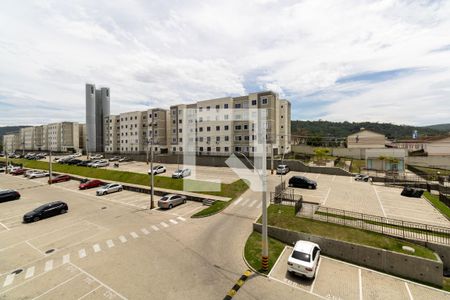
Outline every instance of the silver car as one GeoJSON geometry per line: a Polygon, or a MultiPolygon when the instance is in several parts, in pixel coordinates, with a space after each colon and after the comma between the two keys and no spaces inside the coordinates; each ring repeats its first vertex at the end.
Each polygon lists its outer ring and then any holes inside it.
{"type": "Polygon", "coordinates": [[[288,173],[290,170],[288,166],[286,165],[278,165],[276,172],[276,174],[280,175],[284,175],[288,173]]]}
{"type": "Polygon", "coordinates": [[[158,201],[158,207],[161,208],[169,209],[173,208],[173,207],[181,204],[186,203],[187,199],[186,196],[182,195],[174,194],[168,194],[164,196],[158,201]]]}
{"type": "Polygon", "coordinates": [[[40,178],[49,176],[49,172],[45,171],[36,171],[32,173],[28,176],[30,178],[28,179],[40,178]]]}
{"type": "Polygon", "coordinates": [[[119,192],[123,190],[123,189],[122,185],[116,183],[112,183],[104,186],[97,190],[96,193],[97,196],[100,196],[116,192],[119,192]]]}
{"type": "Polygon", "coordinates": [[[179,169],[175,171],[172,175],[172,178],[183,178],[191,175],[191,170],[186,168],[187,169],[179,169]]]}

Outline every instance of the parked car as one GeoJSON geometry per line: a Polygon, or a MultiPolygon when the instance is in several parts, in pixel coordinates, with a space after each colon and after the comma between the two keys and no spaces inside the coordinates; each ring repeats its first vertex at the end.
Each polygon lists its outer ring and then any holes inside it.
{"type": "Polygon", "coordinates": [[[14,169],[9,173],[12,175],[21,175],[25,174],[25,169],[18,167],[14,169]]]}
{"type": "Polygon", "coordinates": [[[130,161],[130,159],[126,157],[123,157],[119,159],[118,162],[125,162],[130,161]]]}
{"type": "Polygon", "coordinates": [[[290,170],[288,166],[286,165],[278,165],[277,167],[276,174],[279,175],[283,175],[287,174],[290,170]]]}
{"type": "Polygon", "coordinates": [[[109,162],[106,160],[100,160],[96,162],[92,164],[91,163],[91,167],[97,168],[100,167],[104,167],[109,166],[109,162]]]}
{"type": "Polygon", "coordinates": [[[73,157],[77,158],[75,157],[81,157],[82,155],[82,153],[80,152],[76,152],[78,153],[73,154],[73,157]]]}
{"type": "Polygon", "coordinates": [[[36,172],[38,172],[38,170],[30,169],[31,170],[27,170],[24,175],[26,177],[30,177],[30,175],[36,172]]]}
{"type": "Polygon", "coordinates": [[[164,196],[158,201],[158,207],[161,208],[170,209],[178,205],[185,203],[187,202],[186,196],[182,195],[174,194],[168,194],[164,196]]]}
{"type": "Polygon", "coordinates": [[[37,171],[32,173],[31,172],[30,176],[28,176],[29,179],[40,178],[49,176],[49,172],[45,171],[37,171]]]}
{"type": "Polygon", "coordinates": [[[164,173],[166,172],[166,167],[165,167],[161,165],[158,165],[153,167],[153,170],[149,169],[148,172],[148,174],[152,174],[153,173],[154,175],[164,173]]]}
{"type": "Polygon", "coordinates": [[[23,221],[24,223],[35,222],[45,218],[51,217],[57,215],[66,213],[68,210],[68,205],[64,202],[60,201],[56,201],[54,202],[48,203],[44,205],[42,205],[32,211],[31,211],[27,213],[23,216],[23,221]]]}
{"type": "Polygon", "coordinates": [[[96,195],[99,196],[122,191],[123,189],[122,185],[115,183],[110,183],[112,184],[108,184],[102,187],[98,190],[96,191],[96,195]]]}
{"type": "Polygon", "coordinates": [[[415,188],[407,187],[406,187],[402,190],[401,194],[402,196],[416,198],[421,198],[424,192],[423,190],[415,188]]]}
{"type": "Polygon", "coordinates": [[[87,164],[88,167],[92,167],[92,165],[100,161],[101,160],[93,160],[88,163],[87,164]]]}
{"type": "Polygon", "coordinates": [[[74,158],[66,162],[68,165],[77,165],[82,162],[82,160],[74,158]]]}
{"type": "Polygon", "coordinates": [[[103,155],[99,154],[94,155],[90,156],[90,159],[95,160],[102,159],[103,157],[103,155]]]}
{"type": "Polygon", "coordinates": [[[180,169],[176,170],[172,175],[172,178],[183,178],[191,175],[191,170],[189,169],[180,169]]]}
{"type": "Polygon", "coordinates": [[[87,167],[87,166],[94,161],[90,160],[84,160],[77,164],[79,166],[83,166],[87,167]]]}
{"type": "Polygon", "coordinates": [[[317,182],[315,181],[302,176],[294,176],[290,178],[288,184],[292,187],[305,188],[312,189],[316,189],[317,187],[317,182]]]}
{"type": "Polygon", "coordinates": [[[61,182],[70,181],[71,179],[69,175],[60,175],[53,177],[54,178],[48,180],[48,183],[57,183],[61,182]]]}
{"type": "Polygon", "coordinates": [[[102,181],[98,180],[88,180],[83,182],[83,180],[82,180],[79,186],[79,188],[80,190],[93,188],[101,186],[104,184],[102,181]]]}
{"type": "Polygon", "coordinates": [[[316,273],[317,267],[320,257],[320,253],[321,249],[317,244],[307,241],[297,241],[295,245],[293,250],[288,259],[288,272],[304,276],[308,278],[314,278],[316,273]]]}
{"type": "Polygon", "coordinates": [[[357,174],[355,177],[355,181],[361,181],[368,182],[370,178],[370,176],[362,174],[357,174]]]}
{"type": "Polygon", "coordinates": [[[0,166],[0,173],[4,173],[6,170],[6,166],[0,166]]]}
{"type": "Polygon", "coordinates": [[[20,199],[21,196],[19,192],[18,192],[14,190],[9,189],[5,190],[0,190],[0,203],[3,202],[15,200],[20,199]]]}
{"type": "Polygon", "coordinates": [[[117,156],[116,156],[109,158],[110,163],[111,162],[113,161],[117,161],[122,157],[117,156]]]}

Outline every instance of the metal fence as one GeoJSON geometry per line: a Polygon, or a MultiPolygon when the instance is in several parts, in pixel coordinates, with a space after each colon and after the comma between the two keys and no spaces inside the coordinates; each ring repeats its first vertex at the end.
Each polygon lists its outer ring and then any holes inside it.
{"type": "Polygon", "coordinates": [[[296,214],[301,210],[303,203],[303,197],[300,195],[295,194],[293,189],[288,189],[278,194],[274,192],[272,192],[270,196],[270,200],[271,204],[278,204],[290,206],[294,206],[295,208],[295,214],[296,214]]]}
{"type": "Polygon", "coordinates": [[[337,209],[319,206],[311,216],[304,216],[325,222],[337,224],[380,233],[387,235],[409,239],[442,244],[450,245],[450,229],[445,227],[406,221],[365,214],[337,209]]]}

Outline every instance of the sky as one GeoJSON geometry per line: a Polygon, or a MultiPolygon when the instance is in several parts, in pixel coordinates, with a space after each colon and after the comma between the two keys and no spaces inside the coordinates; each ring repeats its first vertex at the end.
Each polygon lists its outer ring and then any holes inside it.
{"type": "Polygon", "coordinates": [[[85,82],[111,88],[111,114],[157,107],[167,108],[171,105],[227,96],[237,96],[264,90],[273,90],[292,102],[292,119],[311,120],[391,122],[397,124],[426,125],[450,122],[450,1],[332,0],[279,1],[275,0],[180,1],[162,0],[31,1],[3,0],[0,12],[0,125],[35,125],[61,121],[85,121],[85,82]]]}

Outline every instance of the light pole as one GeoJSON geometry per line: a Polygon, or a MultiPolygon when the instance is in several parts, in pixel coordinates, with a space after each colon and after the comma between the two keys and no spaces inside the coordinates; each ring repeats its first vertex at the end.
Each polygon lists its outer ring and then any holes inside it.
{"type": "Polygon", "coordinates": [[[5,145],[5,149],[6,165],[5,174],[8,174],[8,169],[9,171],[8,166],[9,166],[8,163],[8,150],[7,145],[5,145]]]}
{"type": "Polygon", "coordinates": [[[49,135],[47,134],[47,142],[49,153],[49,179],[48,184],[51,185],[52,183],[52,157],[51,144],[48,140],[49,140],[49,135]]]}
{"type": "MultiPolygon", "coordinates": [[[[152,129],[150,143],[150,180],[151,189],[150,198],[150,209],[153,209],[154,207],[154,179],[153,160],[153,143],[154,135],[153,118],[152,121],[151,125],[152,129]]],[[[147,162],[148,160],[148,147],[149,143],[147,143],[147,162]]]]}

